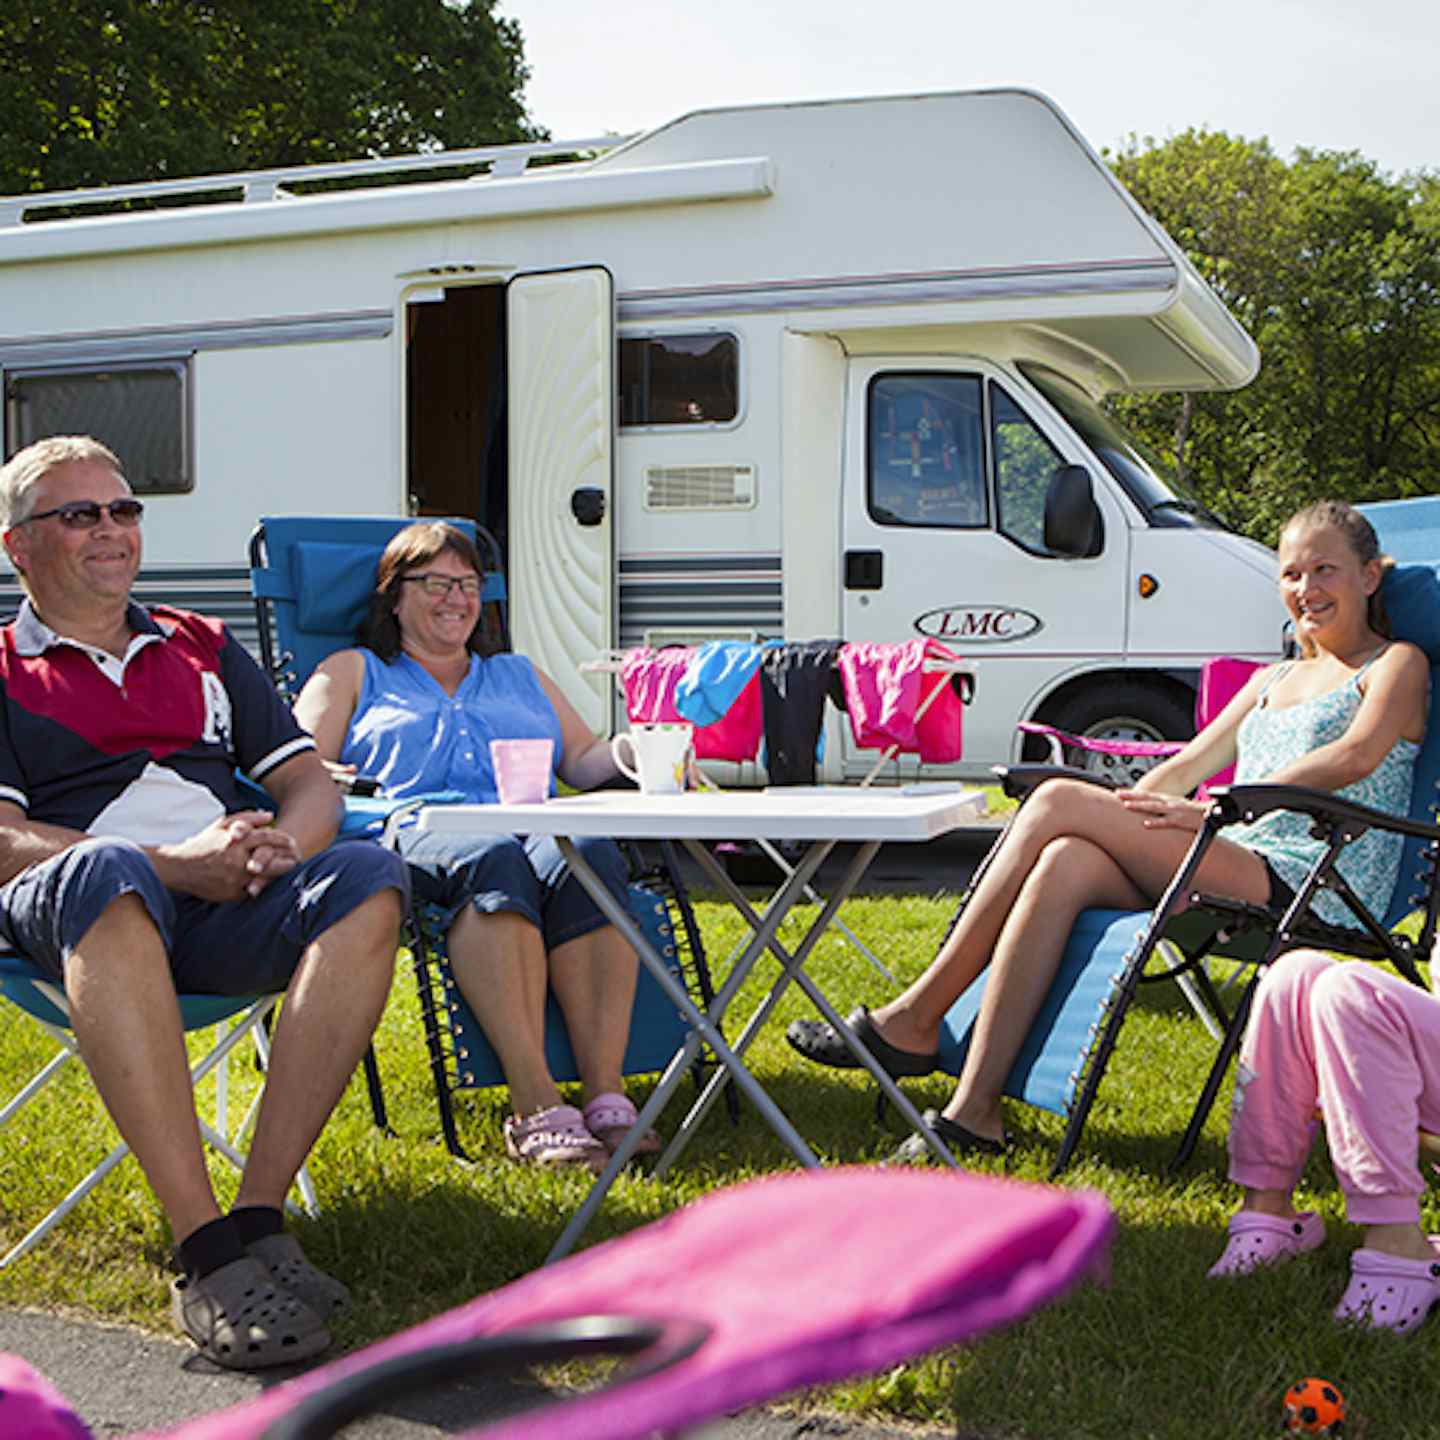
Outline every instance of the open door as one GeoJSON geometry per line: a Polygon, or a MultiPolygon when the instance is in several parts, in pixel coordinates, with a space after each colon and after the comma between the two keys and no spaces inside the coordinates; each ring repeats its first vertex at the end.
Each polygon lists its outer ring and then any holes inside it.
{"type": "Polygon", "coordinates": [[[614,686],[609,675],[582,675],[577,667],[613,645],[615,603],[612,486],[616,391],[613,281],[606,268],[591,267],[518,276],[509,283],[507,295],[509,450],[509,525],[508,570],[512,640],[516,651],[529,657],[557,683],[592,729],[607,735],[612,727],[614,686]]]}

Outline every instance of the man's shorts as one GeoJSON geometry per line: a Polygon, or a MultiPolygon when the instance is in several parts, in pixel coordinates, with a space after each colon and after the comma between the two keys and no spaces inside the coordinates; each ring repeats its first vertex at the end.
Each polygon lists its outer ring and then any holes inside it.
{"type": "Polygon", "coordinates": [[[285,989],[308,945],[370,897],[392,888],[408,903],[409,883],[405,865],[392,853],[371,841],[339,842],[271,881],[258,897],[218,905],[162,887],[151,862],[138,845],[122,839],[96,838],[82,841],[50,859],[34,864],[0,888],[0,935],[38,966],[60,979],[65,959],[108,906],[124,894],[135,894],[145,906],[170,956],[172,973],[178,993],[244,995],[285,989]]]}
{"type": "MultiPolygon", "coordinates": [[[[610,924],[570,869],[552,836],[451,836],[439,832],[413,829],[402,831],[396,844],[409,866],[416,899],[442,908],[446,930],[467,903],[483,914],[506,912],[518,913],[541,931],[547,951],[610,924]]],[[[626,902],[628,869],[616,842],[599,836],[576,839],[577,850],[623,907],[626,902]]]]}

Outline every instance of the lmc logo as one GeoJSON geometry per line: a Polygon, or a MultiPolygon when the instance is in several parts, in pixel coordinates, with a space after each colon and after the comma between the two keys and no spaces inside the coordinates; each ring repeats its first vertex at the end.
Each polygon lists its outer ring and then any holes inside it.
{"type": "Polygon", "coordinates": [[[956,640],[971,644],[1010,643],[1028,638],[1040,632],[1044,627],[1040,617],[1023,609],[997,605],[973,604],[951,606],[930,611],[916,619],[914,626],[920,634],[943,640],[956,640]]]}

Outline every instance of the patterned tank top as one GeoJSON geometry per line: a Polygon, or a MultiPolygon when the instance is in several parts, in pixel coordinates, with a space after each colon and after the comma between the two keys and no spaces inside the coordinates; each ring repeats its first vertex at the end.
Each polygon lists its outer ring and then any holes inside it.
{"type": "MultiPolygon", "coordinates": [[[[1267,681],[1259,701],[1242,722],[1237,735],[1236,784],[1261,781],[1288,764],[1345,734],[1362,702],[1360,681],[1378,654],[1336,689],[1280,709],[1265,704],[1270,689],[1291,667],[1283,664],[1267,681]]],[[[1225,830],[1223,835],[1264,857],[1282,881],[1297,891],[1325,846],[1310,835],[1310,819],[1298,813],[1277,810],[1250,825],[1238,825],[1225,830]]],[[[1336,868],[1362,899],[1381,908],[1387,904],[1397,877],[1403,840],[1399,835],[1371,830],[1344,850],[1336,868]]],[[[1419,745],[1400,737],[1372,773],[1336,792],[1340,797],[1398,816],[1408,812],[1419,745]]],[[[1353,928],[1355,922],[1347,907],[1332,892],[1321,890],[1314,901],[1314,912],[1325,921],[1353,928]]]]}

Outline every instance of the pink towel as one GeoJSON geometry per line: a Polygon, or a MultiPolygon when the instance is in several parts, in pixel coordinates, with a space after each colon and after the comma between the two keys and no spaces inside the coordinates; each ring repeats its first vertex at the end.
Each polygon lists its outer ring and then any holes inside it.
{"type": "Polygon", "coordinates": [[[959,658],[935,640],[918,639],[903,643],[855,643],[843,645],[839,658],[852,734],[857,747],[885,749],[896,745],[901,753],[916,753],[923,763],[952,763],[962,755],[962,703],[949,674],[923,672],[926,659],[954,662],[959,658]],[[923,701],[938,686],[940,691],[917,722],[915,717],[923,701]]]}
{"type": "MultiPolygon", "coordinates": [[[[620,674],[630,723],[682,722],[685,718],[675,707],[675,689],[688,670],[695,653],[691,648],[675,646],[656,650],[642,648],[626,652],[620,674]]],[[[762,725],[758,673],[745,686],[724,716],[714,723],[695,728],[695,758],[743,762],[754,758],[759,745],[762,725]]]]}

